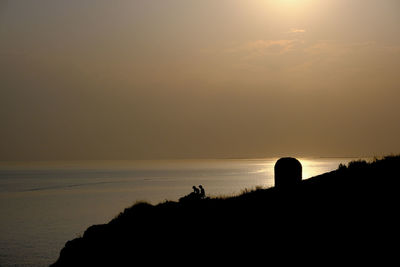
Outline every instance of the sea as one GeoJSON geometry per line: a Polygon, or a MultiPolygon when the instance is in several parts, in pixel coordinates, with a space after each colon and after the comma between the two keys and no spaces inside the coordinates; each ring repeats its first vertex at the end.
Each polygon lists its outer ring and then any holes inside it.
{"type": "MultiPolygon", "coordinates": [[[[82,161],[68,162],[64,161],[44,162],[0,162],[0,266],[48,266],[57,260],[60,251],[67,241],[83,235],[84,231],[91,225],[107,223],[125,209],[140,201],[145,201],[154,205],[166,201],[175,201],[191,192],[193,186],[203,185],[207,196],[232,196],[251,189],[272,187],[274,175],[273,169],[277,158],[260,159],[189,160],[135,161],[82,161]]],[[[340,163],[346,164],[355,158],[300,158],[303,168],[303,180],[311,177],[337,169],[340,163]]]]}

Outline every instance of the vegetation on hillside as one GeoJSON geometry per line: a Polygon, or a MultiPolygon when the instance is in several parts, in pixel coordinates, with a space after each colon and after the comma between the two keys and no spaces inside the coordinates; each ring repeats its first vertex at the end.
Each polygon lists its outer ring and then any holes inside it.
{"type": "Polygon", "coordinates": [[[193,262],[213,263],[224,265],[237,263],[238,260],[259,260],[261,255],[266,258],[282,253],[287,254],[289,258],[300,253],[330,253],[336,257],[345,256],[338,252],[357,248],[366,253],[372,249],[376,252],[389,244],[387,240],[398,230],[397,218],[399,198],[398,187],[400,176],[400,156],[388,156],[368,162],[361,160],[351,162],[347,165],[340,165],[337,170],[308,179],[293,187],[287,188],[270,187],[266,189],[258,188],[233,197],[196,199],[176,202],[168,201],[156,205],[140,202],[126,209],[107,224],[91,226],[87,229],[82,237],[67,242],[54,266],[101,265],[114,265],[149,266],[162,264],[183,265],[193,262]]]}

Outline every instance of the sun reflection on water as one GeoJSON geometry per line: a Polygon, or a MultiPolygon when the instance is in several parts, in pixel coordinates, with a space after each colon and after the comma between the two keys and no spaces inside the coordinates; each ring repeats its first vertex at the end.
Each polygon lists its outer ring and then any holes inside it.
{"type": "Polygon", "coordinates": [[[303,173],[302,174],[303,180],[308,179],[315,176],[338,169],[339,164],[346,164],[351,161],[355,159],[353,158],[300,158],[299,161],[301,162],[302,166],[303,173]]]}

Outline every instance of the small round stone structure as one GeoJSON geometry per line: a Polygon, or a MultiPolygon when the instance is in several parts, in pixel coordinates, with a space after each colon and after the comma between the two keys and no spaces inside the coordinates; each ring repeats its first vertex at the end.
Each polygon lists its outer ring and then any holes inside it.
{"type": "Polygon", "coordinates": [[[301,182],[302,178],[302,167],[301,163],[297,159],[290,157],[283,157],[285,158],[280,158],[276,163],[274,168],[275,176],[275,187],[283,188],[284,187],[291,187],[301,182]]]}

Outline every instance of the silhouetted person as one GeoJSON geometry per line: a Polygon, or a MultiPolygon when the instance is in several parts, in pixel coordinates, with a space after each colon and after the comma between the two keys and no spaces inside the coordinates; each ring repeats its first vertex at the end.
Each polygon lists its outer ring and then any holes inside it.
{"type": "Polygon", "coordinates": [[[287,158],[282,158],[277,161],[274,168],[275,174],[275,187],[290,187],[297,184],[301,182],[302,178],[302,165],[297,159],[289,157],[285,157],[287,158]]]}
{"type": "Polygon", "coordinates": [[[193,188],[193,192],[195,195],[199,195],[200,191],[196,186],[191,187],[193,188]]]}
{"type": "Polygon", "coordinates": [[[199,185],[200,191],[200,198],[204,198],[205,196],[205,191],[202,185],[199,185]]]}

